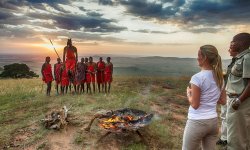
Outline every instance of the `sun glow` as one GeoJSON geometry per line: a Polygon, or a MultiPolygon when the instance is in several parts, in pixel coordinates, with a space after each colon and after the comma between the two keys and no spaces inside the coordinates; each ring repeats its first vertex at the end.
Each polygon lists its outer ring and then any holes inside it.
{"type": "Polygon", "coordinates": [[[58,45],[60,44],[53,43],[53,47],[52,44],[40,43],[38,44],[32,44],[32,46],[37,47],[39,47],[44,48],[49,50],[54,51],[54,47],[57,51],[61,51],[63,49],[63,45],[58,45]]]}

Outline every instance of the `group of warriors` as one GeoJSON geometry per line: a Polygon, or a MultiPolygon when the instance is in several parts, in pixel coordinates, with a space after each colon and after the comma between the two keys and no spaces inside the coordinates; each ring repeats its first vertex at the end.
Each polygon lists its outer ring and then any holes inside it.
{"type": "Polygon", "coordinates": [[[57,62],[54,66],[54,78],[52,72],[52,67],[50,63],[50,57],[45,57],[45,62],[42,67],[41,72],[43,81],[47,84],[46,96],[50,96],[51,91],[52,81],[55,80],[55,86],[57,94],[61,93],[62,94],[67,94],[69,89],[70,93],[72,88],[74,89],[74,93],[80,94],[85,92],[85,84],[87,93],[92,93],[92,88],[95,94],[96,88],[96,84],[97,82],[99,94],[101,92],[109,93],[110,91],[112,79],[113,71],[113,65],[109,56],[104,63],[102,56],[97,63],[93,62],[93,57],[85,58],[81,58],[81,62],[78,62],[78,57],[77,48],[72,45],[71,39],[68,39],[67,46],[65,46],[63,54],[63,63],[60,58],[57,58],[57,62]],[[58,89],[60,85],[60,90],[58,89]]]}

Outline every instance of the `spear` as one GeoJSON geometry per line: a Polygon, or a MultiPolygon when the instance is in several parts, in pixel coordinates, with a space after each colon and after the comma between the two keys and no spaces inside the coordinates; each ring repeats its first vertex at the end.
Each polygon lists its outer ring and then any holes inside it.
{"type": "Polygon", "coordinates": [[[53,48],[56,53],[59,59],[60,58],[61,59],[54,46],[51,40],[52,39],[49,39],[51,44],[52,44],[53,48]]]}

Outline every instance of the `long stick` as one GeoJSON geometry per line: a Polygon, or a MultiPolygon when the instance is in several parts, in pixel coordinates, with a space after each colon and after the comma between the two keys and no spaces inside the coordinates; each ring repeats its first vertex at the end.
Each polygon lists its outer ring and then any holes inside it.
{"type": "Polygon", "coordinates": [[[103,139],[110,134],[112,133],[109,131],[107,133],[98,139],[97,143],[98,143],[103,139]]]}
{"type": "Polygon", "coordinates": [[[51,44],[52,44],[53,47],[55,52],[56,52],[56,53],[59,59],[60,58],[61,59],[54,46],[51,40],[52,39],[49,39],[51,44]]]}

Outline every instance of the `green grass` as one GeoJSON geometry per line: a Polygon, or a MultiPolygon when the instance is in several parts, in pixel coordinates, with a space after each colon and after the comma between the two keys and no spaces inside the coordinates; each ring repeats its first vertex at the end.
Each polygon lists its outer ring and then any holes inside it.
{"type": "Polygon", "coordinates": [[[74,143],[78,145],[82,144],[83,143],[85,139],[84,140],[84,136],[81,135],[83,134],[77,133],[74,139],[74,143]]]}
{"type": "MultiPolygon", "coordinates": [[[[184,128],[188,106],[188,104],[185,98],[185,91],[189,78],[182,77],[176,78],[166,78],[160,77],[156,78],[150,77],[123,77],[119,76],[114,78],[114,80],[110,94],[97,93],[92,95],[73,95],[55,96],[55,91],[53,86],[51,97],[45,97],[45,91],[46,87],[40,79],[24,79],[18,80],[12,79],[0,80],[0,149],[10,144],[18,133],[18,129],[26,129],[35,124],[37,125],[37,129],[33,132],[29,138],[20,142],[21,146],[27,145],[31,145],[40,140],[46,138],[46,135],[52,131],[44,129],[39,122],[45,115],[47,113],[53,109],[65,106],[72,106],[71,113],[79,118],[77,125],[81,128],[87,125],[81,122],[81,119],[87,123],[96,111],[103,109],[108,110],[113,109],[113,110],[126,107],[140,109],[148,112],[152,112],[156,114],[153,121],[149,126],[142,130],[142,134],[146,136],[146,138],[149,142],[152,149],[181,149],[181,146],[183,130],[176,130],[184,128]],[[172,85],[177,88],[170,90],[166,90],[161,87],[167,83],[172,85]],[[181,115],[185,119],[179,120],[174,118],[175,115],[181,115]],[[172,107],[176,105],[181,106],[179,110],[172,107]],[[157,105],[158,110],[153,109],[152,105],[157,105]],[[175,95],[180,95],[184,97],[177,96],[175,95]]],[[[102,134],[100,129],[97,127],[93,127],[92,133],[95,134],[90,138],[84,134],[76,134],[73,143],[77,145],[80,145],[86,141],[92,140],[96,140],[97,137],[102,134]]],[[[138,150],[145,149],[145,145],[141,141],[126,143],[126,139],[123,144],[121,143],[115,148],[127,150],[138,150]]],[[[101,149],[102,144],[97,148],[101,149]]],[[[41,148],[46,145],[41,144],[41,148]]],[[[85,149],[89,149],[87,145],[85,149]]]]}
{"type": "Polygon", "coordinates": [[[146,146],[144,144],[140,143],[137,143],[129,145],[126,147],[122,148],[122,150],[145,150],[146,148],[146,146]]]}

